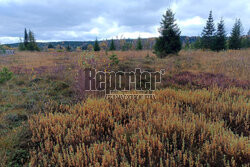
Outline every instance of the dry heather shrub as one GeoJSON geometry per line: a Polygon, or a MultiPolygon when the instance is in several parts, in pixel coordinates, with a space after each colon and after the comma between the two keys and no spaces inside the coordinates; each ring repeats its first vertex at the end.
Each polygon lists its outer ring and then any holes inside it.
{"type": "Polygon", "coordinates": [[[32,141],[36,145],[31,153],[30,166],[37,166],[39,165],[44,166],[208,166],[233,166],[248,165],[250,156],[249,149],[249,136],[239,136],[237,133],[241,131],[247,135],[249,115],[249,93],[241,89],[233,88],[226,91],[215,89],[211,91],[206,90],[188,91],[167,89],[156,92],[157,100],[144,99],[138,100],[119,100],[109,101],[102,99],[97,100],[93,99],[89,99],[84,103],[76,105],[72,107],[64,107],[64,113],[57,112],[45,114],[40,114],[33,117],[29,122],[31,130],[33,134],[32,141]]]}
{"type": "Polygon", "coordinates": [[[163,85],[166,86],[171,85],[175,85],[181,87],[185,86],[188,87],[197,89],[203,88],[207,88],[215,86],[222,88],[237,87],[248,89],[250,88],[250,81],[248,80],[236,80],[238,79],[228,77],[222,74],[204,73],[199,73],[197,74],[186,71],[185,72],[181,72],[176,74],[172,76],[165,76],[163,79],[163,85]]]}

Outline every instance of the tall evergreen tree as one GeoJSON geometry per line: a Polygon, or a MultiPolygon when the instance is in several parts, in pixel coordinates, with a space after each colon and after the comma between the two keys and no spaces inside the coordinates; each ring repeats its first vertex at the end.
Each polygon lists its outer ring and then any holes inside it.
{"type": "Polygon", "coordinates": [[[69,44],[68,44],[66,48],[66,51],[70,52],[71,50],[71,48],[69,44]]]}
{"type": "Polygon", "coordinates": [[[29,29],[28,35],[29,43],[27,49],[31,51],[34,51],[34,38],[33,34],[29,29]]]}
{"type": "Polygon", "coordinates": [[[169,54],[177,54],[181,49],[180,31],[175,21],[174,15],[171,9],[168,9],[165,15],[163,15],[163,18],[161,22],[161,26],[159,31],[161,35],[160,36],[160,37],[156,39],[156,43],[154,47],[155,53],[156,53],[158,57],[162,58],[167,56],[169,54]]]}
{"type": "Polygon", "coordinates": [[[213,20],[212,11],[210,11],[208,19],[206,25],[203,30],[202,33],[201,44],[204,49],[213,49],[214,45],[214,41],[215,29],[213,20]]]}
{"type": "Polygon", "coordinates": [[[109,50],[111,51],[116,50],[113,38],[111,41],[110,48],[109,50]]]}
{"type": "Polygon", "coordinates": [[[136,51],[137,50],[142,50],[143,47],[142,44],[140,36],[137,41],[136,51]]]}
{"type": "Polygon", "coordinates": [[[29,39],[28,34],[26,29],[25,27],[24,34],[24,47],[27,48],[29,43],[29,39]]]}
{"type": "Polygon", "coordinates": [[[29,30],[28,37],[28,43],[27,50],[34,51],[38,51],[39,49],[35,40],[34,33],[33,32],[29,30]]]}
{"type": "Polygon", "coordinates": [[[94,51],[100,51],[100,49],[97,38],[96,39],[94,45],[94,51]]]}
{"type": "Polygon", "coordinates": [[[217,26],[217,30],[215,38],[213,50],[219,51],[221,50],[225,50],[226,48],[226,35],[224,23],[223,19],[221,19],[217,26]]]}
{"type": "Polygon", "coordinates": [[[23,43],[21,38],[20,37],[20,41],[18,47],[18,48],[20,51],[24,51],[25,49],[24,43],[23,43]]]}
{"type": "Polygon", "coordinates": [[[235,23],[232,29],[231,35],[229,39],[229,49],[239,49],[243,46],[241,46],[242,38],[242,25],[240,19],[236,19],[235,23]]]}

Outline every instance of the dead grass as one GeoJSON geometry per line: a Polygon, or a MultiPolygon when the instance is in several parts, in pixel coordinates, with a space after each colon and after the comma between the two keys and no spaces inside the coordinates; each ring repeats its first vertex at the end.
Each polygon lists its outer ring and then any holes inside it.
{"type": "Polygon", "coordinates": [[[233,78],[246,80],[250,78],[250,49],[237,51],[230,50],[223,52],[215,53],[217,52],[201,51],[181,51],[178,56],[174,56],[163,59],[157,59],[154,54],[150,51],[118,51],[108,52],[107,56],[104,51],[98,52],[91,52],[87,53],[79,52],[17,52],[15,56],[0,57],[0,69],[4,66],[11,67],[17,66],[30,69],[34,68],[45,67],[52,67],[58,64],[69,66],[70,65],[74,66],[83,57],[87,55],[94,55],[98,63],[103,64],[108,61],[108,55],[116,54],[121,62],[131,61],[135,63],[136,67],[142,67],[146,56],[153,57],[153,58],[148,66],[149,67],[155,70],[164,69],[169,73],[174,73],[182,71],[199,72],[207,72],[216,74],[220,73],[233,78]]]}

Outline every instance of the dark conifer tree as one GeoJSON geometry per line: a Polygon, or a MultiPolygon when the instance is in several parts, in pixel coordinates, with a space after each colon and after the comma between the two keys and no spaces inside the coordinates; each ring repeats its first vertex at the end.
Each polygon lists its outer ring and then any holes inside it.
{"type": "Polygon", "coordinates": [[[27,49],[31,51],[34,51],[34,39],[33,34],[29,29],[28,38],[29,36],[28,40],[29,38],[29,43],[27,49]]]}
{"type": "Polygon", "coordinates": [[[70,52],[71,50],[71,49],[70,45],[68,45],[67,44],[66,51],[70,52]]]}
{"type": "Polygon", "coordinates": [[[204,49],[213,49],[214,45],[214,39],[215,31],[214,24],[213,20],[212,11],[210,11],[208,19],[206,25],[203,30],[202,33],[201,44],[204,49]]]}
{"type": "Polygon", "coordinates": [[[231,35],[229,39],[229,49],[239,49],[243,46],[241,45],[242,39],[242,25],[240,19],[236,19],[235,23],[232,29],[231,35]]]}
{"type": "Polygon", "coordinates": [[[100,51],[100,49],[97,38],[96,39],[96,40],[94,44],[94,51],[100,51]]]}
{"type": "Polygon", "coordinates": [[[140,36],[137,41],[136,51],[137,50],[142,50],[143,48],[140,36]]]}
{"type": "Polygon", "coordinates": [[[39,49],[35,40],[34,33],[33,32],[29,30],[28,37],[28,43],[27,50],[34,51],[39,51],[39,49]]]}
{"type": "Polygon", "coordinates": [[[27,49],[29,43],[29,39],[28,34],[26,29],[25,27],[24,34],[24,47],[27,49]]]}
{"type": "Polygon", "coordinates": [[[161,26],[159,31],[161,35],[160,36],[160,37],[156,39],[156,43],[154,47],[155,52],[157,56],[161,58],[165,57],[169,54],[177,54],[181,49],[180,31],[175,21],[174,15],[171,9],[168,9],[165,15],[163,15],[163,18],[161,22],[161,26]]]}
{"type": "Polygon", "coordinates": [[[48,46],[49,49],[53,49],[54,47],[50,42],[48,46]]]}
{"type": "Polygon", "coordinates": [[[110,48],[109,50],[111,51],[116,50],[113,38],[111,41],[110,48]]]}
{"type": "Polygon", "coordinates": [[[20,51],[24,51],[25,49],[24,43],[23,43],[21,38],[20,37],[20,41],[18,47],[18,48],[20,51]]]}
{"type": "Polygon", "coordinates": [[[218,22],[217,30],[215,38],[213,50],[219,51],[221,50],[225,50],[226,48],[226,34],[225,30],[224,21],[221,19],[219,23],[218,22]]]}

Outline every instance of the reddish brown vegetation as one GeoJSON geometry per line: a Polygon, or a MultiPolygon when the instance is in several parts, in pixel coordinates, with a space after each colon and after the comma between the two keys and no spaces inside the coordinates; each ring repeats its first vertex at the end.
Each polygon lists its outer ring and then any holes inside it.
{"type": "Polygon", "coordinates": [[[197,74],[189,72],[185,71],[187,72],[182,72],[174,75],[170,77],[166,77],[164,80],[164,84],[169,85],[174,84],[182,86],[187,86],[195,88],[208,88],[214,86],[220,87],[221,88],[238,87],[246,89],[249,89],[250,87],[250,81],[246,80],[240,80],[228,77],[223,74],[202,73],[200,73],[197,74]]]}

